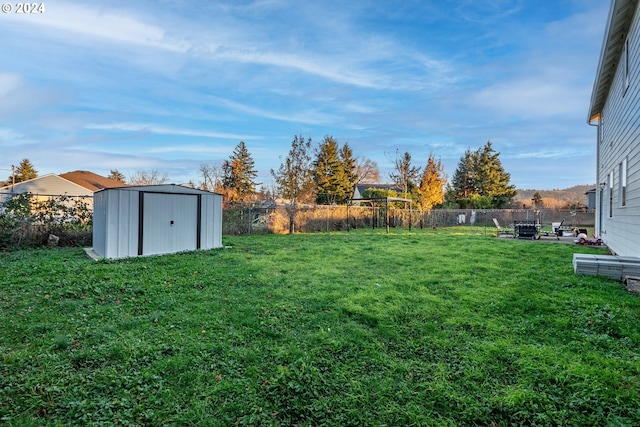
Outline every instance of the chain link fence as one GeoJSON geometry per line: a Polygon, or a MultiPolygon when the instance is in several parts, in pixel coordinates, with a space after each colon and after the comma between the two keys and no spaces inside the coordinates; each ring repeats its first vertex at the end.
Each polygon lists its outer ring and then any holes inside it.
{"type": "MultiPolygon", "coordinates": [[[[544,225],[564,221],[562,225],[574,228],[594,227],[596,212],[546,209],[537,210],[525,209],[482,210],[462,209],[436,209],[426,212],[390,204],[388,210],[385,204],[369,205],[298,205],[294,218],[295,231],[304,233],[317,232],[344,231],[362,228],[382,229],[387,228],[439,228],[455,226],[466,226],[483,227],[486,234],[495,231],[494,217],[503,228],[517,221],[537,221],[544,225]]],[[[91,244],[92,198],[74,198],[66,196],[48,197],[44,198],[25,194],[4,201],[0,206],[0,250],[20,246],[38,246],[47,244],[50,233],[58,237],[60,246],[86,246],[91,244]]],[[[285,234],[289,232],[290,210],[289,206],[264,203],[233,203],[225,202],[223,208],[223,235],[239,235],[265,233],[285,234]]]]}
{"type": "MultiPolygon", "coordinates": [[[[497,209],[493,210],[471,209],[434,209],[429,212],[420,212],[416,209],[390,207],[388,211],[385,206],[307,205],[298,205],[294,220],[296,232],[318,232],[341,231],[359,228],[435,228],[469,225],[495,230],[494,217],[501,226],[508,226],[517,221],[537,221],[544,225],[564,221],[563,226],[576,227],[594,227],[595,215],[594,211],[578,211],[547,209],[497,209]]],[[[254,203],[234,203],[224,205],[223,220],[223,234],[239,235],[261,233],[272,233],[283,234],[289,231],[290,212],[288,206],[280,205],[269,205],[254,203]]]]}

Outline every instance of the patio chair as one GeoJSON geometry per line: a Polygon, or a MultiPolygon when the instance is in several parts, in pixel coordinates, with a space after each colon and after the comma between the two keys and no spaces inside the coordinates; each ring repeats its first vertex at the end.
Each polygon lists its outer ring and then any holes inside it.
{"type": "Polygon", "coordinates": [[[496,227],[497,231],[497,236],[504,235],[514,235],[514,229],[509,227],[505,228],[506,227],[501,227],[497,219],[498,218],[493,218],[493,221],[496,227]]]}

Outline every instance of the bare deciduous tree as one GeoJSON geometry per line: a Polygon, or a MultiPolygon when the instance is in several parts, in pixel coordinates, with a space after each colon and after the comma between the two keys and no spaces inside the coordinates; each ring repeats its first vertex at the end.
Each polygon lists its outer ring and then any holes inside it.
{"type": "Polygon", "coordinates": [[[363,183],[378,183],[380,180],[380,176],[377,163],[367,158],[361,157],[356,163],[356,180],[355,185],[363,183]]]}
{"type": "Polygon", "coordinates": [[[210,164],[211,165],[203,164],[200,165],[200,172],[201,172],[203,181],[200,184],[200,189],[210,191],[219,191],[222,185],[223,171],[222,167],[220,163],[210,164]]]}
{"type": "Polygon", "coordinates": [[[130,176],[129,180],[129,184],[134,185],[156,185],[163,184],[168,182],[168,175],[165,173],[161,174],[156,170],[138,170],[134,175],[130,176]]]}

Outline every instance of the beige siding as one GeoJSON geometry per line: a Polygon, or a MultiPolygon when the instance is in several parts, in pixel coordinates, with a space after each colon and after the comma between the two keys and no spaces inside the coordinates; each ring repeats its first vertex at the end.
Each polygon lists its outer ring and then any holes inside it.
{"type": "MultiPolygon", "coordinates": [[[[24,193],[28,192],[36,195],[45,196],[57,196],[61,195],[76,196],[92,196],[93,192],[87,189],[53,174],[49,174],[31,180],[18,183],[13,186],[13,193],[24,193]]],[[[11,193],[12,189],[11,186],[0,189],[0,193],[11,193]]]]}
{"type": "Polygon", "coordinates": [[[80,198],[88,205],[89,209],[93,209],[93,193],[92,191],[53,174],[48,174],[34,179],[18,183],[12,186],[8,186],[0,188],[0,203],[3,203],[12,194],[30,193],[36,196],[34,200],[47,200],[52,197],[56,197],[65,195],[76,199],[80,198]]]}

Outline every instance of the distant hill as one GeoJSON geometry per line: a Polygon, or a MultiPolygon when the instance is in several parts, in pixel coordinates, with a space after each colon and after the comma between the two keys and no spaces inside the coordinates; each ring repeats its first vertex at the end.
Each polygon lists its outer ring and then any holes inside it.
{"type": "Polygon", "coordinates": [[[585,193],[596,188],[595,184],[589,185],[577,185],[566,189],[544,190],[527,189],[521,190],[519,188],[513,202],[518,206],[523,205],[531,206],[532,202],[532,198],[537,191],[542,197],[545,207],[554,208],[561,208],[569,206],[573,207],[585,205],[586,201],[585,193]]]}

